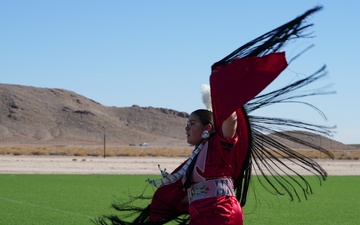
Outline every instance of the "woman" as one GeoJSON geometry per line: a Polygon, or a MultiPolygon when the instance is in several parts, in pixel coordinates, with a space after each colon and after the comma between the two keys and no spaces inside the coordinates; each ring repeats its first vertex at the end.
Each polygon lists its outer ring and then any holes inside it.
{"type": "MultiPolygon", "coordinates": [[[[288,40],[306,36],[301,33],[311,25],[303,24],[307,17],[322,8],[317,6],[293,20],[265,34],[242,46],[226,57],[213,65],[210,78],[211,104],[211,111],[205,110],[195,110],[189,117],[186,128],[187,142],[195,147],[191,156],[182,164],[170,174],[161,170],[162,179],[147,181],[157,188],[148,206],[144,208],[135,207],[130,204],[115,205],[114,207],[121,212],[139,213],[137,217],[130,222],[125,221],[124,217],[112,215],[101,218],[96,222],[106,225],[108,220],[113,224],[165,224],[170,221],[175,221],[179,224],[229,224],[233,225],[243,224],[243,215],[242,208],[245,204],[251,175],[252,162],[258,167],[260,174],[265,175],[265,170],[271,175],[276,175],[273,180],[265,176],[266,181],[269,185],[267,189],[274,193],[289,195],[291,199],[300,197],[296,188],[300,188],[301,193],[306,197],[311,191],[310,184],[293,169],[282,162],[281,155],[319,176],[320,180],[326,178],[326,172],[313,160],[297,153],[290,148],[269,137],[265,133],[281,131],[284,126],[309,130],[316,133],[329,134],[328,127],[309,124],[290,119],[283,119],[251,116],[248,114],[259,108],[272,104],[303,97],[314,93],[292,95],[294,91],[313,82],[324,76],[324,68],[312,75],[278,90],[259,96],[260,92],[275,79],[288,66],[284,52],[277,52],[288,40]],[[288,176],[278,176],[277,168],[288,176]],[[300,177],[301,183],[290,174],[300,177]]],[[[280,137],[311,147],[330,155],[325,149],[290,135],[279,132],[280,137]]],[[[324,94],[319,91],[315,94],[324,94]]]]}
{"type": "Polygon", "coordinates": [[[200,143],[205,143],[198,156],[196,162],[188,179],[190,180],[189,184],[184,186],[187,188],[190,218],[190,224],[243,224],[243,213],[238,201],[234,195],[234,181],[237,175],[236,153],[236,149],[235,145],[238,145],[238,137],[236,133],[237,127],[237,115],[235,111],[223,122],[221,127],[217,133],[215,130],[211,111],[205,110],[195,110],[189,117],[186,128],[187,142],[193,145],[200,145],[200,143]]]}
{"type": "Polygon", "coordinates": [[[190,214],[190,224],[194,225],[199,224],[243,224],[243,213],[238,200],[241,193],[243,177],[248,166],[248,162],[249,138],[248,120],[244,110],[240,108],[232,113],[223,121],[218,124],[222,124],[219,129],[216,127],[212,112],[208,110],[202,109],[197,110],[190,114],[187,124],[185,128],[188,143],[195,146],[195,150],[188,160],[181,165],[171,174],[162,171],[163,179],[157,180],[147,180],[152,184],[158,188],[153,197],[148,211],[150,221],[161,224],[174,219],[183,214],[190,214]]]}

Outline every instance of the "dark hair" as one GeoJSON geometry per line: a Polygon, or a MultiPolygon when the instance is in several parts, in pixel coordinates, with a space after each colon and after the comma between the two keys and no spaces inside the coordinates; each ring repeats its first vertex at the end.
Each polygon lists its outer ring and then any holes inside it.
{"type": "Polygon", "coordinates": [[[213,115],[211,111],[204,109],[200,109],[193,111],[191,114],[195,115],[199,118],[200,122],[204,125],[210,124],[212,125],[212,129],[211,132],[214,132],[215,130],[213,118],[213,115]]]}

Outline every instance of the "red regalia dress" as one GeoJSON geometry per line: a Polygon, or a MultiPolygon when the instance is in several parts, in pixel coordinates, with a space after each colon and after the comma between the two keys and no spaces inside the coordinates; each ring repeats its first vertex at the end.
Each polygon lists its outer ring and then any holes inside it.
{"type": "Polygon", "coordinates": [[[243,108],[243,105],[253,98],[269,84],[286,68],[287,64],[284,53],[275,53],[262,57],[252,57],[243,59],[239,58],[222,68],[213,68],[214,71],[210,77],[210,82],[213,112],[216,133],[211,136],[201,150],[197,158],[193,171],[193,176],[192,185],[188,190],[184,190],[183,184],[184,178],[172,184],[166,185],[157,189],[150,206],[150,217],[153,221],[157,221],[167,216],[171,217],[186,212],[190,212],[190,224],[211,224],[225,224],[242,224],[243,218],[243,213],[238,201],[234,195],[234,184],[241,175],[243,171],[243,164],[248,154],[250,130],[246,113],[243,108]],[[226,178],[229,193],[218,195],[210,194],[208,197],[205,189],[201,191],[206,193],[197,194],[192,201],[189,197],[191,194],[191,187],[199,183],[213,180],[218,181],[226,178]],[[238,124],[235,138],[227,139],[222,137],[221,126],[224,120],[234,111],[237,111],[238,124]],[[186,197],[189,198],[190,204],[182,203],[186,197]],[[232,96],[241,96],[236,99],[232,96]]]}

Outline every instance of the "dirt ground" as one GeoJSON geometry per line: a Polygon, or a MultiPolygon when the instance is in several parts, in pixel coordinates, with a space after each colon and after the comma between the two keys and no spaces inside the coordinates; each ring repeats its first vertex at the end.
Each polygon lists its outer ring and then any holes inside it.
{"type": "MultiPolygon", "coordinates": [[[[170,172],[187,159],[180,157],[175,158],[159,157],[110,157],[106,158],[98,157],[84,157],[62,156],[8,156],[4,155],[0,157],[0,174],[159,174],[158,165],[160,165],[162,169],[166,168],[170,172]]],[[[328,175],[360,175],[360,160],[316,160],[328,173],[328,175]]],[[[301,171],[301,174],[305,175],[309,174],[308,172],[295,165],[290,162],[286,163],[297,169],[297,171],[301,171]]]]}

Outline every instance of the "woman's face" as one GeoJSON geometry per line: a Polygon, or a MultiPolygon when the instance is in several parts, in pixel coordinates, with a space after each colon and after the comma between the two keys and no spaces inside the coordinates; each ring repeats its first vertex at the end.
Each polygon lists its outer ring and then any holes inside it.
{"type": "Polygon", "coordinates": [[[187,124],[185,128],[187,137],[187,141],[189,144],[196,145],[200,144],[200,143],[202,139],[202,134],[205,129],[206,131],[206,125],[203,125],[197,115],[193,114],[191,114],[188,119],[187,124]]]}

